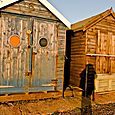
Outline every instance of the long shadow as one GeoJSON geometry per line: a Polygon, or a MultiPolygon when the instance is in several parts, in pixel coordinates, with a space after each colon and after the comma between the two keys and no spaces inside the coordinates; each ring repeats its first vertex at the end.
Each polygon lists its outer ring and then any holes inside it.
{"type": "Polygon", "coordinates": [[[81,115],[92,115],[92,110],[91,97],[92,95],[92,100],[94,100],[94,92],[95,86],[94,81],[96,73],[94,68],[92,64],[87,64],[85,69],[81,72],[80,76],[81,78],[80,83],[80,87],[82,90],[82,94],[81,109],[81,115]]]}

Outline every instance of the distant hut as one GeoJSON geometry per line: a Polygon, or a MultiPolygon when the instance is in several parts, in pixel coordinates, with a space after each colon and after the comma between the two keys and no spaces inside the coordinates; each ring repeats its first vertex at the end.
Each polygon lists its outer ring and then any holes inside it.
{"type": "Polygon", "coordinates": [[[106,91],[110,91],[115,90],[115,14],[112,9],[109,9],[104,12],[92,17],[76,23],[74,24],[72,24],[73,35],[71,38],[71,60],[70,73],[71,75],[70,80],[72,84],[79,86],[80,84],[80,75],[85,68],[87,64],[92,64],[96,72],[95,87],[96,92],[106,91]]]}
{"type": "Polygon", "coordinates": [[[7,0],[9,1],[4,0],[0,2],[0,94],[20,93],[31,92],[52,91],[59,90],[63,90],[64,68],[64,60],[66,41],[66,31],[69,27],[70,29],[70,24],[68,20],[61,15],[47,0],[7,0]]]}

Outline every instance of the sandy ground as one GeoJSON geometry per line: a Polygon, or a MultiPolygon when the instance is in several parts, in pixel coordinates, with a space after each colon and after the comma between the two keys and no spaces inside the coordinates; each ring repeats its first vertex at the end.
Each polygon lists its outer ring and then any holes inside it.
{"type": "MultiPolygon", "coordinates": [[[[62,98],[62,97],[55,99],[40,100],[26,101],[9,102],[1,103],[0,106],[0,115],[56,115],[56,112],[62,112],[60,113],[64,112],[71,111],[75,109],[76,109],[77,112],[80,113],[80,111],[82,100],[81,96],[76,94],[74,97],[68,97],[62,98]]],[[[95,96],[95,101],[92,101],[91,103],[92,107],[94,104],[94,106],[98,104],[102,104],[115,103],[115,92],[111,92],[113,93],[97,94],[95,96]]],[[[76,113],[75,115],[77,115],[76,113]]]]}
{"type": "Polygon", "coordinates": [[[0,115],[51,115],[53,113],[59,111],[57,112],[62,112],[71,110],[75,109],[75,108],[80,106],[80,100],[78,98],[74,97],[75,98],[69,97],[65,97],[67,98],[50,99],[39,101],[35,100],[37,101],[23,101],[11,103],[12,102],[8,103],[2,103],[0,106],[0,115]]]}

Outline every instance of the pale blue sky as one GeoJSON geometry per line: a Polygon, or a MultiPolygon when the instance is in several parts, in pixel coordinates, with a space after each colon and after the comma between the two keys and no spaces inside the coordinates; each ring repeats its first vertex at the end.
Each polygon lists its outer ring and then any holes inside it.
{"type": "Polygon", "coordinates": [[[72,23],[77,22],[84,19],[92,16],[102,12],[112,7],[115,12],[115,0],[48,0],[58,11],[64,15],[64,17],[65,17],[72,23]]]}

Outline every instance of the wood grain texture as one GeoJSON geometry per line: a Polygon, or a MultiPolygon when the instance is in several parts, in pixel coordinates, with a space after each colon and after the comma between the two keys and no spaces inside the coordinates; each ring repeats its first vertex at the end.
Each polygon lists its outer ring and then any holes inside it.
{"type": "MultiPolygon", "coordinates": [[[[115,19],[111,16],[113,15],[109,15],[97,22],[94,22],[93,26],[89,26],[89,27],[85,32],[73,30],[74,31],[74,35],[71,38],[71,75],[71,79],[72,83],[78,86],[79,86],[80,82],[80,74],[83,70],[84,69],[86,64],[91,64],[93,65],[95,69],[97,74],[104,74],[105,76],[109,74],[111,74],[111,75],[115,73],[115,56],[114,58],[115,52],[115,19]],[[96,54],[94,55],[86,55],[88,54],[96,54]]],[[[99,88],[95,91],[104,91],[104,87],[106,89],[108,86],[108,90],[113,90],[115,89],[110,89],[105,79],[102,84],[101,80],[100,83],[100,89],[102,85],[106,84],[106,85],[107,87],[102,86],[102,89],[99,90],[99,88]]],[[[96,88],[98,84],[99,81],[96,82],[96,88]]],[[[114,79],[112,77],[111,79],[114,83],[114,79]]],[[[104,79],[105,78],[101,79],[104,80],[104,79]]]]}
{"type": "Polygon", "coordinates": [[[5,88],[1,88],[0,91],[1,94],[9,93],[28,92],[49,91],[55,90],[54,85],[49,86],[49,84],[52,84],[52,80],[57,80],[57,86],[56,86],[58,90],[62,90],[63,89],[64,67],[64,59],[65,51],[66,43],[65,45],[66,37],[66,29],[67,29],[64,24],[57,19],[49,10],[42,5],[39,1],[35,0],[29,1],[31,0],[23,0],[25,1],[18,2],[1,10],[0,25],[0,80],[1,78],[0,85],[3,86],[13,86],[13,88],[5,88]],[[14,47],[9,44],[9,38],[11,35],[15,35],[15,34],[19,36],[21,41],[21,43],[18,47],[14,47]],[[40,46],[40,40],[44,37],[47,41],[47,46],[45,47],[40,46]],[[32,31],[31,35],[29,36],[27,35],[27,31],[32,31]],[[32,42],[30,39],[32,36],[32,42]],[[30,40],[30,45],[29,43],[30,40]]]}

